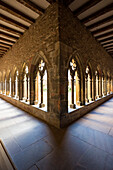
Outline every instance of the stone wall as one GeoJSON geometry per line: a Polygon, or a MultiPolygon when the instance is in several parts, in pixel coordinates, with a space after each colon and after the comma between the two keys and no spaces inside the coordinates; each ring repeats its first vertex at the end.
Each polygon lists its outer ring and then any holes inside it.
{"type": "MultiPolygon", "coordinates": [[[[82,104],[84,104],[85,97],[84,92],[85,88],[84,84],[85,70],[87,63],[90,63],[93,75],[98,67],[99,72],[103,72],[106,74],[113,75],[113,70],[112,66],[113,64],[113,60],[92,36],[80,22],[77,18],[75,18],[70,10],[61,4],[54,3],[49,6],[43,15],[39,17],[34,24],[30,26],[30,27],[11,49],[0,60],[0,72],[6,74],[6,78],[11,70],[11,77],[14,78],[14,70],[18,70],[21,76],[23,66],[24,64],[28,65],[31,76],[33,78],[33,69],[37,63],[39,58],[43,58],[46,63],[47,67],[48,77],[48,112],[46,113],[40,110],[36,111],[38,117],[45,120],[50,123],[57,127],[62,126],[66,123],[67,124],[76,119],[76,115],[72,120],[70,113],[67,117],[68,109],[68,73],[67,75],[68,70],[69,60],[71,59],[72,55],[75,56],[79,64],[81,72],[81,96],[82,104]],[[63,119],[66,117],[67,121],[63,119]]],[[[8,101],[10,101],[14,104],[15,102],[17,106],[23,109],[23,107],[27,107],[27,112],[31,106],[27,106],[19,101],[12,101],[15,99],[8,98],[8,101]]],[[[33,96],[33,88],[31,88],[31,93],[33,96]]],[[[4,98],[7,99],[6,95],[4,98]]]]}

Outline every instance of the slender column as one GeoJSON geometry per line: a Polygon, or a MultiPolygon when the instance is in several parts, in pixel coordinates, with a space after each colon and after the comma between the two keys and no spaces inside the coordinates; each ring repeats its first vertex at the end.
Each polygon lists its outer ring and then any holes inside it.
{"type": "Polygon", "coordinates": [[[2,95],[3,87],[3,82],[1,80],[1,93],[2,95]]]}
{"type": "Polygon", "coordinates": [[[27,102],[28,100],[28,76],[27,74],[26,79],[27,91],[27,102]]]}
{"type": "Polygon", "coordinates": [[[70,108],[75,108],[74,99],[74,75],[75,74],[71,75],[71,103],[70,108]]]}
{"type": "Polygon", "coordinates": [[[88,76],[86,76],[85,83],[86,96],[86,102],[88,103],[89,102],[88,97],[88,76]]]}
{"type": "Polygon", "coordinates": [[[77,105],[81,106],[82,105],[81,98],[81,80],[79,76],[77,80],[78,80],[78,98],[77,105]]]}
{"type": "Polygon", "coordinates": [[[9,95],[9,80],[7,80],[6,83],[6,95],[9,95]]]}
{"type": "Polygon", "coordinates": [[[22,82],[23,84],[23,78],[22,74],[19,74],[19,82],[18,86],[19,92],[19,100],[22,100],[23,95],[23,91],[22,86],[23,88],[22,82]]]}
{"type": "Polygon", "coordinates": [[[111,79],[109,79],[109,94],[111,94],[111,79]]]}
{"type": "Polygon", "coordinates": [[[35,84],[35,103],[34,101],[35,105],[38,104],[37,97],[37,87],[38,89],[37,84],[37,80],[38,82],[37,77],[36,75],[35,84]]]}
{"type": "Polygon", "coordinates": [[[103,77],[103,84],[102,82],[103,89],[102,96],[106,95],[105,94],[105,79],[103,77]]]}
{"type": "Polygon", "coordinates": [[[11,84],[11,97],[14,97],[14,81],[12,79],[11,84]]]}
{"type": "Polygon", "coordinates": [[[100,78],[99,83],[99,98],[103,97],[102,96],[102,77],[100,76],[99,80],[100,78]]]}
{"type": "Polygon", "coordinates": [[[25,92],[24,94],[24,91],[25,89],[24,82],[25,84],[24,80],[25,82],[24,77],[23,75],[22,86],[22,99],[24,100],[25,95],[24,97],[25,92]]]}
{"type": "Polygon", "coordinates": [[[45,106],[45,104],[43,104],[43,76],[41,74],[41,80],[40,78],[41,84],[41,103],[39,105],[40,108],[45,106]]]}
{"type": "Polygon", "coordinates": [[[92,77],[90,75],[90,101],[93,101],[92,96],[92,77]]]}

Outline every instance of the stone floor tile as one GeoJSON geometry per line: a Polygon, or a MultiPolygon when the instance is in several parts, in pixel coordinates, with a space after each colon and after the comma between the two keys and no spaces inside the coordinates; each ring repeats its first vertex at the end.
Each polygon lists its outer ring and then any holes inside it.
{"type": "Polygon", "coordinates": [[[109,158],[109,155],[107,153],[101,150],[94,147],[92,147],[88,150],[89,151],[85,153],[81,158],[78,163],[79,164],[83,166],[84,168],[85,166],[87,170],[104,170],[104,169],[108,170],[113,169],[113,164],[112,160],[113,162],[113,157],[110,156],[109,158]]]}
{"type": "Polygon", "coordinates": [[[41,140],[39,141],[38,142],[33,144],[27,148],[23,150],[20,152],[18,152],[15,156],[14,154],[13,160],[18,170],[26,170],[33,166],[35,163],[36,162],[41,159],[48,155],[48,154],[52,152],[53,149],[52,148],[49,144],[42,140],[41,140]]]}

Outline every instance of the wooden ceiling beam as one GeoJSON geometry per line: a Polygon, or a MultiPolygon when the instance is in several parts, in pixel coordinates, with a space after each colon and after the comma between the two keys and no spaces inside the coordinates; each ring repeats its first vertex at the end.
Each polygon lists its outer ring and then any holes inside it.
{"type": "Polygon", "coordinates": [[[102,43],[101,44],[101,45],[105,45],[113,43],[113,41],[108,42],[102,43]]]}
{"type": "Polygon", "coordinates": [[[14,43],[16,42],[2,37],[0,37],[0,40],[3,40],[7,42],[15,44],[14,43]]]}
{"type": "Polygon", "coordinates": [[[105,27],[95,31],[91,31],[91,32],[93,35],[101,33],[107,31],[111,29],[113,29],[113,24],[110,25],[105,27]]]}
{"type": "Polygon", "coordinates": [[[109,48],[113,47],[113,45],[108,45],[110,46],[103,46],[104,48],[108,48],[111,47],[109,48]]]}
{"type": "Polygon", "coordinates": [[[7,4],[2,1],[0,1],[0,9],[1,9],[8,12],[13,15],[19,18],[20,18],[25,21],[31,24],[36,21],[35,20],[35,19],[32,18],[27,15],[26,15],[20,11],[7,4]]]}
{"type": "Polygon", "coordinates": [[[18,40],[14,38],[12,38],[9,36],[3,35],[5,34],[0,34],[0,39],[3,38],[7,39],[5,40],[11,40],[9,41],[15,42],[18,40]]]}
{"type": "Polygon", "coordinates": [[[14,34],[18,36],[23,35],[23,32],[21,32],[12,28],[10,28],[4,25],[0,24],[0,29],[5,30],[3,31],[12,32],[10,33],[14,34]]]}
{"type": "Polygon", "coordinates": [[[109,47],[104,47],[106,50],[113,49],[113,46],[109,47]]]}
{"type": "Polygon", "coordinates": [[[0,45],[0,49],[8,50],[10,48],[4,47],[0,45]]]}
{"type": "Polygon", "coordinates": [[[12,47],[4,44],[3,45],[0,41],[0,46],[5,48],[9,48],[8,49],[12,47]]]}
{"type": "Polygon", "coordinates": [[[92,7],[98,3],[102,1],[103,0],[92,0],[94,1],[89,1],[87,2],[79,8],[72,13],[76,16],[77,16],[84,12],[85,11],[92,7]]]}
{"type": "Polygon", "coordinates": [[[13,38],[16,40],[20,39],[18,38],[20,37],[16,37],[13,35],[0,31],[0,35],[1,34],[8,37],[13,38]]]}
{"type": "Polygon", "coordinates": [[[0,47],[0,51],[3,52],[7,52],[7,50],[5,50],[1,48],[0,47]]]}
{"type": "Polygon", "coordinates": [[[96,39],[100,42],[104,42],[108,41],[113,40],[113,36],[111,37],[100,40],[96,39]]]}
{"type": "Polygon", "coordinates": [[[22,24],[4,15],[0,14],[0,20],[15,26],[25,31],[25,30],[29,28],[29,27],[22,24]]]}
{"type": "Polygon", "coordinates": [[[44,13],[45,11],[45,10],[34,3],[29,0],[17,0],[18,2],[29,8],[40,15],[44,13]]]}
{"type": "Polygon", "coordinates": [[[113,36],[113,31],[106,33],[101,35],[95,36],[93,36],[97,39],[103,38],[109,36],[113,36]]]}
{"type": "Polygon", "coordinates": [[[68,6],[73,2],[75,1],[73,0],[45,0],[47,1],[51,4],[55,2],[62,3],[66,6],[68,6]]]}
{"type": "Polygon", "coordinates": [[[0,44],[10,46],[8,47],[12,47],[13,43],[12,45],[7,42],[3,41],[0,41],[0,44]]]}
{"type": "Polygon", "coordinates": [[[113,15],[109,17],[95,23],[89,26],[85,26],[90,30],[93,29],[97,27],[110,22],[111,21],[113,21],[113,15]]]}
{"type": "Polygon", "coordinates": [[[87,17],[81,20],[83,22],[81,23],[85,23],[84,24],[89,22],[95,19],[104,14],[113,10],[113,3],[111,3],[111,4],[94,13],[87,17]]]}

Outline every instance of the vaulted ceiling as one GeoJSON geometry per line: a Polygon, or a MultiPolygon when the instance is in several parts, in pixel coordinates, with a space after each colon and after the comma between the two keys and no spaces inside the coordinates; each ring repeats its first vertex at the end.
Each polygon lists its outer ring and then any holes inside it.
{"type": "MultiPolygon", "coordinates": [[[[42,15],[48,6],[55,1],[59,1],[57,0],[1,0],[0,3],[0,57],[4,57],[3,56],[16,42],[24,33],[35,20],[41,15],[42,15]]],[[[74,16],[78,17],[78,19],[82,22],[95,38],[108,53],[113,57],[113,0],[61,0],[64,4],[70,8],[73,13],[74,16]]]]}

